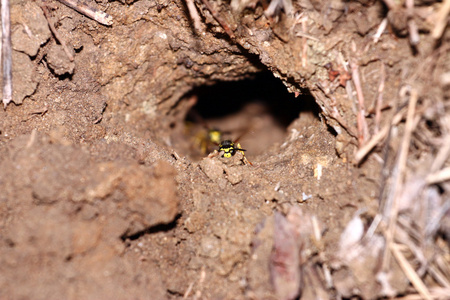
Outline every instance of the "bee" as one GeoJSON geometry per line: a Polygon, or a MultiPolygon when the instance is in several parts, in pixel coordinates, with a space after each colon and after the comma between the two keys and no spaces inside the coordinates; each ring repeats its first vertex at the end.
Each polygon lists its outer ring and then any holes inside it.
{"type": "Polygon", "coordinates": [[[248,164],[253,165],[245,156],[244,150],[245,151],[247,150],[242,148],[241,147],[240,143],[237,142],[237,140],[233,142],[234,141],[228,140],[223,140],[219,145],[219,152],[223,152],[222,157],[229,158],[233,156],[238,152],[240,152],[243,156],[242,160],[244,164],[248,164]]]}
{"type": "Polygon", "coordinates": [[[208,132],[208,138],[209,142],[213,143],[214,144],[218,145],[221,143],[223,134],[222,131],[221,131],[217,129],[209,129],[208,132]]]}
{"type": "Polygon", "coordinates": [[[195,138],[196,139],[196,143],[200,148],[201,154],[205,154],[209,152],[212,145],[219,145],[221,142],[223,136],[223,132],[217,129],[207,129],[207,131],[202,131],[197,134],[195,138]]]}

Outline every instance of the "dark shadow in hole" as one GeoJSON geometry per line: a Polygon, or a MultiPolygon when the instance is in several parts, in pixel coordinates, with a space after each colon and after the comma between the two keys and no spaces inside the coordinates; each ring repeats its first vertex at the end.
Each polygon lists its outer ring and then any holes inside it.
{"type": "Polygon", "coordinates": [[[137,239],[146,234],[152,234],[158,232],[166,232],[172,230],[176,227],[177,223],[181,216],[181,214],[178,214],[172,222],[167,224],[159,224],[143,230],[134,234],[130,235],[129,236],[126,232],[120,237],[122,241],[132,240],[130,241],[132,241],[137,239]]]}
{"type": "Polygon", "coordinates": [[[216,129],[223,134],[217,138],[222,141],[229,140],[240,143],[250,158],[266,153],[272,145],[281,144],[285,139],[288,127],[295,121],[294,127],[308,125],[314,118],[319,119],[320,108],[315,101],[314,97],[306,90],[296,98],[293,93],[289,93],[286,87],[280,79],[276,78],[268,71],[254,74],[251,78],[233,81],[219,82],[213,85],[196,87],[184,99],[197,99],[195,104],[187,114],[185,121],[185,131],[173,139],[176,150],[192,159],[198,160],[218,149],[220,141],[212,140],[208,130],[216,129]],[[186,139],[180,138],[183,133],[186,139]]]}
{"type": "MultiPolygon", "coordinates": [[[[190,93],[198,96],[198,102],[192,109],[204,120],[219,118],[237,113],[250,103],[259,103],[264,105],[281,126],[287,128],[293,121],[299,117],[300,112],[311,112],[318,118],[320,107],[316,103],[313,97],[306,91],[296,99],[294,94],[288,92],[285,85],[271,73],[269,71],[258,73],[252,78],[238,81],[222,82],[209,86],[202,86],[195,89],[190,93]]],[[[196,122],[189,113],[186,120],[196,122]]]]}
{"type": "Polygon", "coordinates": [[[331,126],[327,124],[327,131],[333,135],[335,137],[337,137],[338,134],[335,129],[331,126]]]}

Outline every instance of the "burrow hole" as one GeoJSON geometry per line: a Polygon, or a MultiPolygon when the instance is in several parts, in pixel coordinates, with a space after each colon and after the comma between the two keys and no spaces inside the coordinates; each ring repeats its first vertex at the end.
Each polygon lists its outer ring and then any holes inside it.
{"type": "Polygon", "coordinates": [[[261,72],[248,79],[236,81],[224,81],[208,86],[201,86],[194,89],[184,97],[183,101],[189,101],[192,105],[185,115],[182,132],[184,136],[173,139],[179,141],[173,145],[176,151],[195,160],[200,159],[217,148],[216,144],[208,141],[207,132],[212,129],[216,129],[222,131],[222,139],[237,140],[252,158],[262,154],[275,145],[280,145],[285,141],[289,127],[294,121],[298,121],[300,117],[307,122],[313,118],[317,118],[320,110],[313,97],[306,92],[296,98],[293,94],[288,92],[286,86],[270,72],[261,72]]]}

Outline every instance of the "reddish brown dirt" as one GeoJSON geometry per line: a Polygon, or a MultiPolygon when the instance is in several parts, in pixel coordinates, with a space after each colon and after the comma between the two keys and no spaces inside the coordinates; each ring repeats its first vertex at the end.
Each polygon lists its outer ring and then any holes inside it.
{"type": "MultiPolygon", "coordinates": [[[[399,92],[406,81],[418,88],[422,102],[442,103],[442,113],[449,115],[449,89],[443,75],[449,76],[448,30],[437,47],[429,33],[433,26],[417,16],[422,42],[413,51],[403,31],[390,25],[377,44],[371,39],[388,11],[379,1],[343,2],[293,1],[297,18],[287,18],[284,12],[267,19],[259,2],[233,14],[228,3],[211,1],[235,34],[231,39],[206,8],[198,2],[205,32],[196,35],[184,1],[99,1],[92,3],[113,16],[114,26],[102,26],[58,2],[38,2],[12,0],[14,100],[0,115],[0,299],[295,299],[302,290],[303,299],[360,296],[363,300],[412,293],[411,286],[396,262],[391,267],[389,285],[394,292],[387,293],[375,278],[380,264],[378,254],[343,264],[341,234],[356,214],[361,214],[366,229],[377,213],[383,185],[381,146],[360,165],[352,163],[358,146],[357,99],[351,79],[351,64],[357,66],[368,113],[365,118],[372,134],[376,123],[374,113],[382,71],[385,75],[381,127],[389,123],[396,107],[404,104],[399,92]],[[208,154],[202,153],[197,140],[210,128],[220,128],[230,140],[238,139],[250,163],[245,164],[241,152],[229,159],[212,152],[218,145],[208,144],[208,154]],[[207,100],[202,99],[202,86],[254,78],[255,73],[269,71],[284,82],[292,97],[284,89],[261,100],[272,85],[281,84],[281,80],[258,74],[254,93],[234,102],[219,96],[242,97],[242,86],[210,87],[207,100]],[[72,63],[51,34],[39,5],[48,5],[57,29],[76,58],[72,63]],[[228,112],[217,115],[203,112],[186,122],[197,103],[228,112]],[[331,271],[333,286],[328,285],[325,268],[331,271]],[[333,70],[324,66],[331,61],[333,70]]],[[[431,151],[417,141],[412,164],[431,151]]],[[[393,135],[390,150],[396,154],[402,137],[393,135]]],[[[439,136],[424,119],[426,139],[439,136]]],[[[430,10],[438,10],[439,3],[431,3],[430,10]]],[[[431,120],[439,111],[428,111],[431,120]]],[[[421,3],[422,14],[426,14],[426,4],[421,3]]],[[[446,186],[441,194],[448,195],[446,186]]]]}

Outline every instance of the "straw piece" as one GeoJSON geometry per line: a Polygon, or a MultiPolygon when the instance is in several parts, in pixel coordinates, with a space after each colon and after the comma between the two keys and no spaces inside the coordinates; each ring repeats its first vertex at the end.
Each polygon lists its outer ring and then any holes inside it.
{"type": "Polygon", "coordinates": [[[450,167],[448,167],[446,168],[434,173],[427,176],[426,181],[429,184],[433,184],[450,180],[450,167]]]}
{"type": "Polygon", "coordinates": [[[403,111],[399,111],[393,118],[391,124],[387,125],[383,128],[376,134],[363,146],[358,150],[355,156],[355,164],[359,164],[364,157],[380,142],[385,138],[391,127],[396,125],[402,120],[403,116],[403,111]]]}
{"type": "Polygon", "coordinates": [[[432,35],[433,39],[437,40],[437,39],[441,38],[442,35],[446,26],[447,26],[447,17],[450,12],[450,0],[444,0],[444,2],[436,17],[436,24],[432,32],[432,35]]]}
{"type": "Polygon", "coordinates": [[[407,277],[412,284],[421,296],[424,299],[429,300],[433,299],[429,291],[423,282],[415,271],[411,265],[404,256],[400,250],[401,245],[393,243],[390,243],[389,247],[400,266],[407,277]]]}
{"type": "Polygon", "coordinates": [[[193,22],[194,26],[195,29],[198,34],[204,33],[202,26],[201,18],[200,17],[197,10],[193,0],[185,0],[190,15],[193,22]]]}
{"type": "Polygon", "coordinates": [[[3,76],[3,99],[4,109],[6,109],[8,103],[12,101],[12,95],[13,91],[12,82],[12,55],[11,40],[10,5],[9,0],[1,0],[2,38],[2,54],[3,76]]]}
{"type": "Polygon", "coordinates": [[[60,2],[71,8],[88,17],[94,20],[103,25],[105,25],[109,26],[113,24],[113,17],[108,14],[96,8],[92,7],[81,1],[77,0],[57,0],[60,2]]]}

